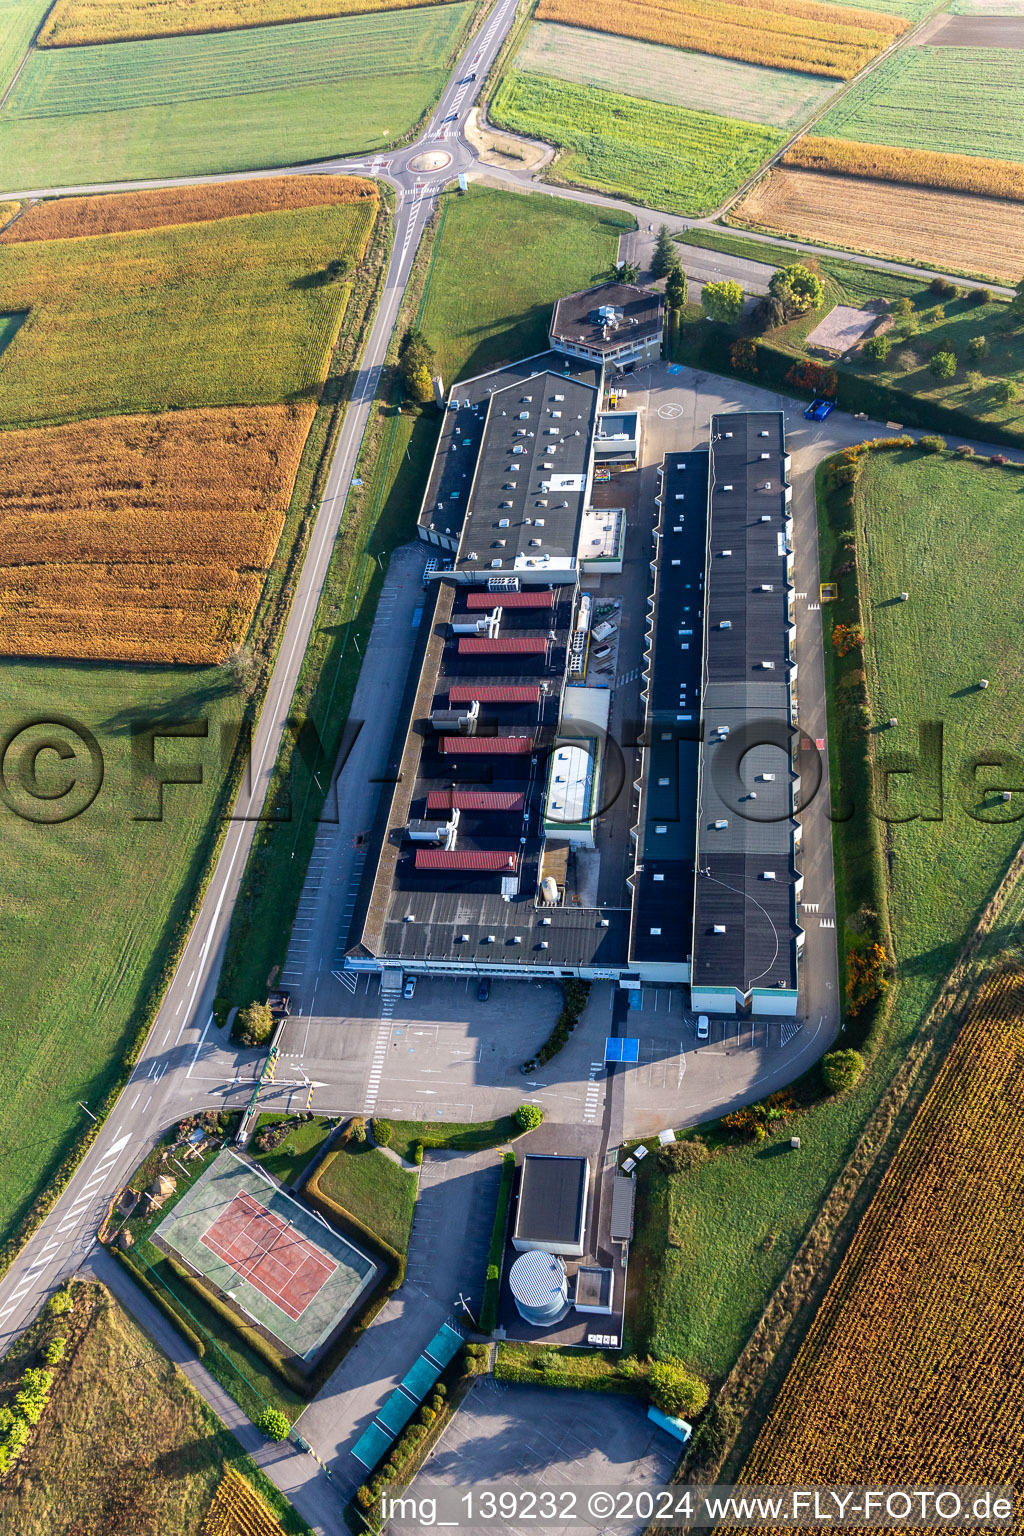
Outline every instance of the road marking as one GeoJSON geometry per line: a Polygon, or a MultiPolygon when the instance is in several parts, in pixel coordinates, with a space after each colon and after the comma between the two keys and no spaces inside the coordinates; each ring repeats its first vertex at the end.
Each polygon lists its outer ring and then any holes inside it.
{"type": "Polygon", "coordinates": [[[189,1068],[186,1074],[186,1078],[190,1078],[193,1069],[198,1059],[199,1054],[213,1019],[212,1012],[205,1026],[199,1041],[196,1045],[192,1063],[189,1068]]]}

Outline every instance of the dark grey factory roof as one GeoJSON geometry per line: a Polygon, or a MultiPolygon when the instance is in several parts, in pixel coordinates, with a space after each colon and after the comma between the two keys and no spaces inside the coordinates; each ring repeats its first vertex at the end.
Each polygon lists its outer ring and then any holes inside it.
{"type": "Polygon", "coordinates": [[[596,387],[600,384],[600,368],[596,363],[548,351],[458,383],[451,388],[419,517],[420,526],[457,538],[461,530],[490,396],[496,390],[548,371],[562,378],[571,377],[596,387]]]}
{"type": "Polygon", "coordinates": [[[707,516],[708,451],[682,451],[667,456],[662,469],[658,531],[658,565],[651,609],[647,674],[644,766],[630,943],[630,963],[684,961],[691,949],[696,833],[694,810],[697,792],[701,707],[704,569],[707,516]]]}
{"type": "Polygon", "coordinates": [[[551,322],[550,335],[557,340],[586,346],[604,351],[611,351],[630,339],[662,334],[664,303],[659,291],[611,281],[605,284],[567,296],[556,303],[551,322]],[[621,311],[621,319],[615,328],[606,328],[597,313],[604,306],[621,311]]]}
{"type": "Polygon", "coordinates": [[[581,1241],[584,1227],[587,1166],[586,1158],[554,1155],[527,1154],[523,1160],[518,1204],[513,1237],[531,1242],[550,1242],[565,1244],[581,1241]]]}
{"type": "Polygon", "coordinates": [[[597,388],[553,373],[541,373],[492,392],[470,489],[455,569],[475,573],[512,573],[520,562],[540,568],[548,561],[567,569],[575,561],[580,523],[586,500],[593,437],[600,398],[597,388]]]}
{"type": "Polygon", "coordinates": [[[708,521],[703,709],[692,970],[693,986],[795,988],[797,932],[795,882],[790,674],[792,630],[787,564],[786,449],[780,413],[739,413],[712,418],[710,511],[708,521]]]}

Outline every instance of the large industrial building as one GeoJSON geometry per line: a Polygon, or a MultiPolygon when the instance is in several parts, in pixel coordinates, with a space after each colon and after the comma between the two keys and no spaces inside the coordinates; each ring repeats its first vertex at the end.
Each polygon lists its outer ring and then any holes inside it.
{"type": "MultiPolygon", "coordinates": [[[[591,883],[600,900],[566,887],[567,859],[601,859],[596,843],[606,763],[610,688],[593,670],[597,575],[621,569],[626,516],[592,503],[595,455],[602,431],[603,362],[553,351],[453,388],[419,519],[420,537],[435,547],[418,679],[378,823],[379,852],[367,864],[346,964],[399,977],[404,973],[691,983],[693,1007],[716,1012],[797,1012],[798,884],[790,743],[794,677],[788,460],[781,414],[719,416],[710,423],[710,448],[668,456],[662,467],[650,571],[643,695],[645,712],[631,851],[623,847],[621,888],[591,883]]],[[[577,334],[578,316],[617,302],[602,289],[559,303],[552,322],[552,348],[577,334]]],[[[660,298],[637,294],[633,331],[661,325],[660,298]]],[[[600,344],[616,334],[608,322],[600,344]]]]}

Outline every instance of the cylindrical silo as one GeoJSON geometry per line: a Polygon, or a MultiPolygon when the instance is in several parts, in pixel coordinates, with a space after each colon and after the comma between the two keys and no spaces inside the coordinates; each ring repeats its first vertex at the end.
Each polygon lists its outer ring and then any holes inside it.
{"type": "Polygon", "coordinates": [[[536,1327],[550,1327],[561,1321],[569,1311],[567,1276],[564,1265],[558,1257],[540,1250],[529,1250],[517,1256],[509,1273],[509,1281],[517,1308],[524,1321],[536,1327]]]}

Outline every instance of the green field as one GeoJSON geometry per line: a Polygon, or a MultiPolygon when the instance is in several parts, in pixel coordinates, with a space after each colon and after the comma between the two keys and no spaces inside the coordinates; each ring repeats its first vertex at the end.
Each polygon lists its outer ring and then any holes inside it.
{"type": "Polygon", "coordinates": [[[974,49],[947,47],[909,47],[898,50],[851,89],[815,126],[815,134],[864,142],[1024,162],[1024,50],[974,49]]]}
{"type": "Polygon", "coordinates": [[[47,0],[0,0],[0,99],[26,52],[37,29],[50,7],[47,0]]]}
{"type": "Polygon", "coordinates": [[[556,175],[565,181],[622,196],[634,202],[687,215],[706,215],[720,205],[784,140],[779,130],[598,89],[513,70],[504,77],[490,105],[490,117],[500,126],[559,145],[565,152],[557,162],[556,175]]]}
{"type": "MultiPolygon", "coordinates": [[[[912,452],[868,457],[857,491],[857,537],[868,640],[866,663],[874,722],[896,714],[901,725],[877,739],[879,752],[917,751],[917,721],[944,719],[946,800],[943,820],[914,820],[886,828],[892,860],[888,894],[900,975],[888,1023],[877,1029],[869,1071],[849,1097],[818,1103],[793,1124],[803,1141],[798,1155],[778,1156],[773,1144],[726,1148],[694,1172],[668,1174],[656,1155],[641,1169],[636,1242],[631,1246],[631,1286],[636,1299],[630,1349],[679,1354],[709,1375],[725,1374],[748,1337],[948,973],[978,912],[999,881],[1021,837],[1020,823],[982,823],[972,818],[981,798],[995,817],[1009,810],[965,788],[961,769],[970,755],[995,748],[1019,753],[1023,717],[1016,685],[1017,616],[1024,598],[1024,572],[1015,554],[1021,473],[912,452]],[[910,589],[909,603],[892,603],[893,593],[910,589]],[[980,676],[991,680],[988,691],[975,689],[980,676]]],[[[867,840],[856,817],[838,833],[841,916],[843,848],[857,849],[867,840]]],[[[928,811],[935,795],[907,788],[899,810],[928,811]]],[[[823,525],[823,575],[840,555],[823,525]]],[[[832,694],[829,713],[833,745],[846,739],[832,694]]]]}
{"type": "MultiPolygon", "coordinates": [[[[834,0],[834,3],[866,9],[891,15],[903,16],[915,22],[935,8],[935,0],[872,0],[866,5],[860,0],[834,0]]],[[[986,0],[982,0],[978,8],[987,10],[995,9],[995,0],[991,6],[986,0]]]]}
{"type": "Polygon", "coordinates": [[[376,208],[371,204],[329,206],[165,228],[131,234],[0,245],[0,310],[31,310],[4,358],[0,382],[0,427],[19,426],[188,406],[277,402],[316,396],[324,377],[343,307],[346,286],[317,280],[331,258],[361,250],[376,208]]]}
{"type": "Polygon", "coordinates": [[[278,165],[379,147],[407,134],[434,102],[471,19],[474,6],[464,3],[332,20],[145,41],[36,51],[0,115],[0,157],[9,186],[53,185],[278,165]]]}
{"type": "Polygon", "coordinates": [[[744,63],[586,29],[535,21],[516,57],[516,67],[525,72],[550,76],[571,82],[615,91],[626,80],[637,82],[645,99],[697,110],[714,110],[724,116],[780,127],[795,126],[826,100],[836,87],[820,77],[744,63]]]}
{"type": "Polygon", "coordinates": [[[439,367],[446,380],[475,375],[499,364],[546,350],[552,304],[558,297],[606,278],[616,260],[619,235],[634,226],[631,216],[606,209],[594,209],[543,196],[471,188],[467,195],[448,204],[419,324],[436,350],[439,367]],[[478,258],[485,245],[503,252],[500,283],[494,283],[491,266],[478,258]]]}
{"type": "Polygon", "coordinates": [[[399,1254],[407,1252],[418,1186],[416,1174],[403,1168],[382,1151],[365,1143],[358,1144],[348,1143],[329,1154],[329,1161],[317,1181],[322,1194],[355,1217],[399,1254]]]}
{"type": "MultiPolygon", "coordinates": [[[[5,853],[0,889],[6,978],[0,1012],[0,1053],[7,1068],[0,1082],[0,1242],[7,1240],[90,1124],[77,1101],[95,1110],[120,1076],[122,1061],[149,1015],[154,992],[184,930],[217,833],[226,780],[221,730],[238,722],[249,700],[226,669],[2,661],[5,734],[29,720],[69,715],[94,734],[104,759],[103,787],[84,813],[58,826],[38,825],[0,804],[5,853]],[[201,763],[204,782],[166,789],[163,821],[136,818],[154,815],[153,795],[141,791],[131,765],[132,724],[207,720],[206,738],[158,741],[157,756],[171,764],[201,763]]],[[[324,327],[333,334],[346,289],[300,286],[312,263],[344,245],[363,210],[336,206],[341,221],[326,226],[291,224],[293,213],[114,237],[0,247],[0,273],[34,278],[42,298],[34,343],[27,321],[0,366],[0,412],[19,424],[38,413],[87,416],[131,402],[136,410],[156,406],[152,384],[183,406],[195,403],[215,375],[232,400],[256,384],[270,396],[313,387],[309,349],[322,348],[324,327]],[[279,286],[282,354],[251,324],[253,291],[274,311],[272,270],[279,286]],[[254,245],[229,237],[240,265],[232,275],[222,265],[209,230],[250,222],[257,228],[254,245]],[[119,306],[111,276],[133,272],[138,283],[119,306]],[[199,293],[212,272],[218,274],[198,304],[183,281],[174,293],[170,283],[183,273],[199,293]],[[60,290],[45,262],[54,249],[63,260],[60,290]],[[284,219],[270,244],[258,227],[284,219]],[[66,327],[47,330],[47,303],[66,327]],[[46,403],[46,391],[57,392],[61,412],[46,403]],[[115,254],[124,245],[132,258],[120,265],[115,254]],[[78,315],[81,337],[67,321],[78,315]],[[90,293],[107,297],[90,308],[90,293]]],[[[270,598],[281,591],[323,436],[319,416],[311,434],[313,459],[301,467],[291,509],[268,582],[270,598]]]]}

